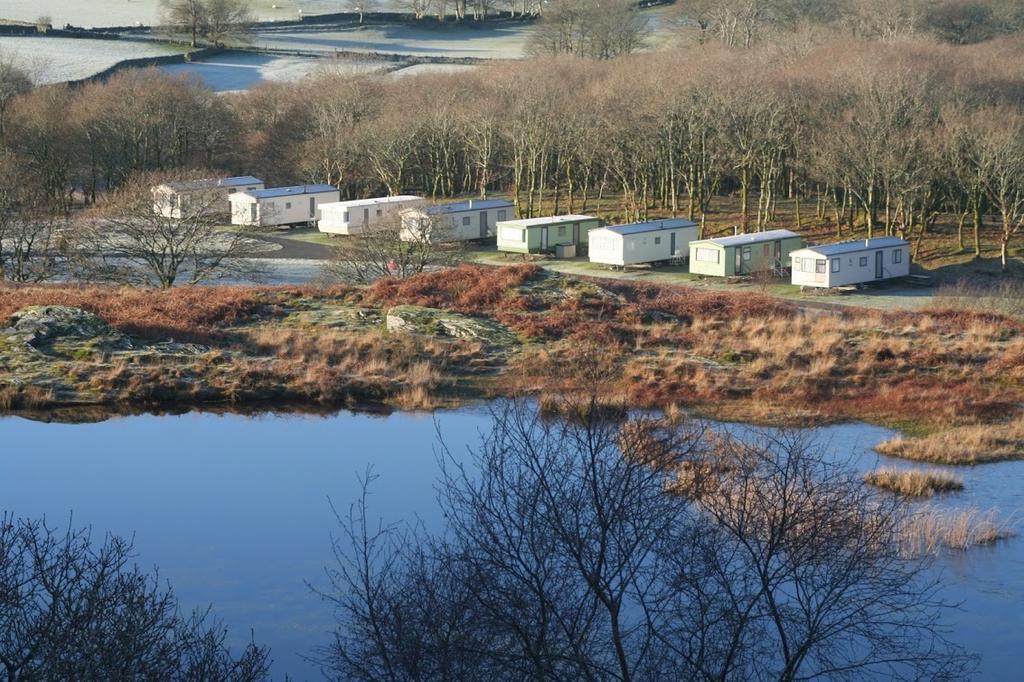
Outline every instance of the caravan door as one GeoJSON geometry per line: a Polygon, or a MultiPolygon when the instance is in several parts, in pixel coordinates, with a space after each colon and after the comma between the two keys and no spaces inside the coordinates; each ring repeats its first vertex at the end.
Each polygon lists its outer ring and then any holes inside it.
{"type": "Polygon", "coordinates": [[[488,215],[487,211],[481,211],[479,215],[479,238],[486,238],[489,232],[488,225],[488,215]]]}

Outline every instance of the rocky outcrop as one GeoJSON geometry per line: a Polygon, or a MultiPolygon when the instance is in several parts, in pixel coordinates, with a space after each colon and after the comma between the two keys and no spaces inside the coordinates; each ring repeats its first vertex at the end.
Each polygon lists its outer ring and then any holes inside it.
{"type": "Polygon", "coordinates": [[[81,309],[63,306],[30,306],[15,313],[10,317],[11,326],[6,331],[7,335],[38,349],[52,346],[62,341],[89,341],[104,340],[109,348],[132,349],[132,342],[128,337],[112,328],[107,322],[98,316],[81,309]]]}
{"type": "Polygon", "coordinates": [[[438,309],[408,305],[401,305],[388,309],[385,318],[386,329],[390,332],[416,333],[435,336],[450,337],[481,341],[493,346],[505,347],[516,343],[516,338],[506,327],[490,320],[476,318],[438,309]]]}

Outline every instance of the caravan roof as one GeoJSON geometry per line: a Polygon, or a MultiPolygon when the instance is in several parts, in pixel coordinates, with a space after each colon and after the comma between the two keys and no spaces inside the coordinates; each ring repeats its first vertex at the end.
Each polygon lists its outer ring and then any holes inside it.
{"type": "Polygon", "coordinates": [[[321,184],[315,185],[305,185],[275,188],[260,190],[253,190],[243,193],[249,196],[259,199],[301,195],[328,192],[334,192],[339,191],[333,185],[321,184]]]}
{"type": "Polygon", "coordinates": [[[238,177],[220,178],[213,178],[185,181],[176,181],[164,183],[165,186],[175,191],[181,191],[196,190],[220,187],[233,187],[257,184],[263,184],[263,181],[252,176],[236,176],[238,177]]]}
{"type": "Polygon", "coordinates": [[[907,246],[908,242],[900,238],[887,236],[869,239],[806,247],[802,250],[825,256],[831,256],[883,248],[907,246]]]}
{"type": "Polygon", "coordinates": [[[539,217],[506,221],[509,224],[521,227],[529,227],[547,225],[565,222],[572,222],[588,220],[597,220],[592,216],[572,214],[561,215],[545,217],[539,217]]]}
{"type": "Polygon", "coordinates": [[[352,208],[364,206],[370,206],[400,202],[406,202],[422,200],[421,197],[413,195],[396,195],[392,196],[371,198],[333,202],[321,204],[322,208],[326,207],[343,208],[352,208]]]}
{"type": "Polygon", "coordinates": [[[696,223],[692,221],[684,219],[668,219],[664,220],[630,224],[616,225],[603,228],[609,231],[622,235],[627,235],[688,227],[697,227],[696,223]]]}
{"type": "Polygon", "coordinates": [[[430,206],[424,209],[424,212],[430,215],[446,213],[455,213],[474,210],[486,210],[494,208],[507,208],[515,206],[512,202],[506,200],[496,199],[491,200],[471,200],[430,206]]]}
{"type": "Polygon", "coordinates": [[[720,246],[726,247],[751,244],[790,238],[796,238],[800,235],[788,230],[781,229],[769,231],[751,233],[701,240],[705,243],[711,243],[720,246]]]}

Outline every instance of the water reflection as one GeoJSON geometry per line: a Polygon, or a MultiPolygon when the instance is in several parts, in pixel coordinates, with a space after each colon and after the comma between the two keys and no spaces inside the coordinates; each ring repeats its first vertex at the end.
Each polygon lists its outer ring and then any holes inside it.
{"type": "MultiPolygon", "coordinates": [[[[90,525],[97,532],[135,536],[139,564],[159,567],[186,605],[214,604],[216,613],[231,627],[236,643],[247,639],[251,627],[258,641],[272,646],[275,678],[289,672],[295,680],[319,678],[319,670],[302,656],[326,640],[332,621],[329,607],[310,594],[303,580],[319,580],[323,564],[330,559],[329,537],[334,527],[327,501],[329,495],[341,509],[358,496],[358,476],[371,464],[379,478],[371,493],[372,508],[391,521],[421,519],[428,528],[442,523],[434,500],[436,424],[432,415],[396,414],[386,417],[363,414],[245,416],[208,414],[118,417],[93,423],[47,423],[12,417],[0,419],[0,508],[25,516],[42,516],[62,522],[73,509],[75,526],[90,525]]],[[[1020,539],[943,558],[948,600],[963,603],[962,611],[953,615],[954,640],[984,656],[979,679],[1013,679],[1024,642],[1024,543],[1020,539]]],[[[939,498],[937,505],[994,507],[1022,534],[1024,462],[1011,462],[954,470],[965,481],[964,493],[939,498]]],[[[893,434],[888,430],[859,423],[821,428],[814,437],[829,453],[864,470],[886,465],[918,466],[877,456],[870,447],[893,434]]],[[[489,425],[486,408],[439,413],[435,418],[454,454],[464,453],[489,425]]]]}

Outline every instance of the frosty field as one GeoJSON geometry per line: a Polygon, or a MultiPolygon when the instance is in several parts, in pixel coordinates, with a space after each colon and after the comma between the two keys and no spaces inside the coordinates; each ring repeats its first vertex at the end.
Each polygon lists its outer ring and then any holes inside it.
{"type": "MultiPolygon", "coordinates": [[[[0,19],[23,21],[34,21],[42,15],[50,16],[54,26],[62,27],[66,24],[85,27],[122,26],[141,24],[152,25],[159,22],[160,15],[159,0],[89,0],[82,2],[73,2],[69,0],[3,0],[0,4],[0,19]]],[[[304,14],[319,14],[351,10],[355,3],[342,0],[250,0],[250,6],[258,21],[299,19],[301,9],[304,14]]],[[[384,10],[390,6],[391,0],[384,0],[376,5],[384,10]]]]}
{"type": "Polygon", "coordinates": [[[209,88],[217,92],[226,92],[246,90],[264,82],[294,82],[312,73],[327,70],[349,74],[368,73],[382,70],[392,65],[380,61],[301,57],[292,57],[240,52],[228,52],[207,60],[183,64],[173,64],[160,67],[164,72],[174,75],[198,76],[209,88]]]}
{"type": "Polygon", "coordinates": [[[531,28],[520,24],[503,24],[479,26],[418,26],[394,24],[358,26],[343,28],[337,26],[262,30],[251,36],[251,45],[258,47],[322,52],[328,54],[336,50],[453,58],[514,59],[525,56],[525,47],[531,28]]]}
{"type": "Polygon", "coordinates": [[[174,54],[177,49],[162,44],[130,41],[32,37],[0,37],[0,52],[13,58],[15,63],[28,71],[36,84],[40,85],[85,78],[100,72],[123,60],[174,54]]]}
{"type": "Polygon", "coordinates": [[[446,74],[461,73],[480,68],[474,65],[454,64],[414,64],[391,72],[387,75],[390,77],[399,78],[409,76],[428,74],[446,74]]]}

